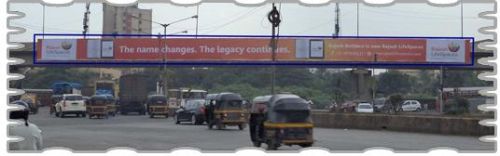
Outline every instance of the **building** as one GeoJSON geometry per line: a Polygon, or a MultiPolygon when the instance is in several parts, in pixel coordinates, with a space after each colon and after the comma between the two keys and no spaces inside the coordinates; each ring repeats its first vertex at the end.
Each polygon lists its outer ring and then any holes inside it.
{"type": "Polygon", "coordinates": [[[137,5],[129,6],[125,7],[121,6],[112,6],[105,3],[103,6],[103,34],[151,34],[152,30],[152,22],[151,24],[152,16],[152,9],[139,9],[137,5]]]}

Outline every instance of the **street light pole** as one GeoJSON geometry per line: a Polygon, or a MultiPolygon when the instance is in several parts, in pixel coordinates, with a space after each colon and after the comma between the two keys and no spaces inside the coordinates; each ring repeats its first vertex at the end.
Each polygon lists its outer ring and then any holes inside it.
{"type": "MultiPolygon", "coordinates": [[[[126,15],[133,18],[137,18],[136,19],[150,22],[155,23],[162,26],[163,28],[163,36],[165,39],[166,40],[161,40],[161,37],[160,39],[161,43],[165,43],[163,45],[164,48],[166,45],[167,31],[167,27],[173,24],[181,22],[187,20],[195,18],[197,19],[199,15],[195,15],[181,19],[168,23],[162,23],[154,21],[150,19],[146,19],[138,17],[131,15],[126,15]]],[[[166,62],[168,50],[166,47],[165,52],[163,52],[163,60],[162,58],[163,66],[162,71],[160,76],[160,80],[162,82],[158,84],[161,85],[160,93],[166,95],[167,91],[166,79],[168,79],[166,72],[166,62]]],[[[187,34],[187,31],[183,31],[181,32],[186,32],[187,34]]]]}
{"type": "MultiPolygon", "coordinates": [[[[373,65],[372,70],[372,100],[373,104],[372,102],[373,105],[376,97],[376,87],[377,83],[376,82],[375,72],[375,68],[373,65]]],[[[377,53],[375,53],[374,56],[374,63],[377,63],[378,59],[377,61],[377,53]]]]}
{"type": "Polygon", "coordinates": [[[166,37],[167,33],[166,35],[166,30],[169,25],[167,24],[161,24],[161,25],[164,29],[163,33],[164,31],[163,35],[164,33],[164,37],[166,37]]]}
{"type": "MultiPolygon", "coordinates": [[[[166,32],[167,27],[173,24],[181,22],[187,20],[195,18],[198,18],[198,15],[195,15],[181,19],[174,21],[170,23],[161,23],[150,19],[146,19],[138,17],[131,15],[126,15],[133,18],[137,18],[136,19],[150,22],[155,23],[162,26],[163,28],[163,36],[165,39],[166,42],[167,34],[167,30],[166,32]]],[[[162,74],[160,75],[161,87],[162,88],[161,91],[162,95],[164,92],[162,91],[166,91],[166,82],[163,77],[164,74],[166,79],[167,78],[165,70],[166,70],[166,62],[168,50],[167,48],[166,50],[163,54],[163,58],[162,61],[164,66],[163,66],[162,70],[162,74]]],[[[163,40],[159,39],[164,42],[160,42],[165,44],[162,45],[165,46],[166,46],[166,44],[163,40]]],[[[187,31],[183,31],[181,32],[185,32],[187,31]]]]}
{"type": "Polygon", "coordinates": [[[272,70],[272,77],[271,92],[273,96],[275,93],[275,83],[276,67],[275,63],[276,59],[277,41],[276,36],[276,28],[279,28],[279,25],[281,21],[280,14],[276,7],[274,3],[273,2],[272,7],[273,8],[268,14],[268,19],[269,21],[272,25],[272,36],[270,46],[272,49],[272,63],[273,61],[272,70]]]}
{"type": "MultiPolygon", "coordinates": [[[[160,78],[161,84],[161,88],[160,90],[161,94],[167,95],[167,85],[168,75],[166,69],[166,61],[168,52],[168,48],[166,48],[164,53],[163,54],[163,58],[162,60],[163,64],[162,73],[160,78]]],[[[170,23],[157,23],[160,24],[163,28],[163,32],[165,40],[161,43],[164,43],[163,47],[165,47],[167,46],[166,42],[167,36],[167,27],[173,24],[177,23],[190,19],[194,18],[198,18],[198,14],[193,16],[177,20],[170,23]]],[[[181,32],[186,32],[187,34],[187,31],[183,31],[181,32]]]]}

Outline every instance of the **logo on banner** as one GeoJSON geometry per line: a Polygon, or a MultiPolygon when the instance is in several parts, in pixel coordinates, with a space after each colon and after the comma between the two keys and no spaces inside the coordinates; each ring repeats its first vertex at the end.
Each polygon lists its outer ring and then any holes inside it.
{"type": "Polygon", "coordinates": [[[61,47],[68,52],[69,52],[70,48],[71,50],[72,44],[71,42],[64,41],[61,43],[61,47]]]}
{"type": "Polygon", "coordinates": [[[428,40],[427,43],[427,61],[430,62],[434,62],[455,63],[464,63],[465,61],[465,48],[461,48],[465,46],[465,41],[447,40],[428,40]]]}
{"type": "Polygon", "coordinates": [[[459,44],[455,42],[452,42],[448,44],[448,49],[452,52],[456,52],[460,49],[460,45],[459,44]]]}
{"type": "Polygon", "coordinates": [[[44,40],[42,43],[42,52],[41,50],[42,55],[41,59],[44,60],[76,60],[76,40],[74,39],[47,39],[49,40],[44,40]]]}

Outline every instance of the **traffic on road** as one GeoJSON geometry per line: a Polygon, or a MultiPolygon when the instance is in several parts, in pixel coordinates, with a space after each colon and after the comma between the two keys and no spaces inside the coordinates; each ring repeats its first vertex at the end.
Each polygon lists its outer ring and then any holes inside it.
{"type": "MultiPolygon", "coordinates": [[[[305,98],[289,93],[279,93],[272,95],[262,95],[246,101],[239,93],[228,92],[212,93],[205,90],[186,88],[168,90],[166,96],[160,88],[155,92],[149,92],[147,78],[140,74],[129,74],[121,77],[118,86],[111,81],[96,81],[95,95],[87,97],[81,95],[80,85],[72,82],[58,82],[52,85],[53,93],[51,103],[44,107],[40,107],[40,111],[36,114],[32,114],[30,118],[33,123],[28,123],[27,117],[30,111],[30,105],[22,100],[14,101],[13,104],[22,106],[24,114],[15,111],[11,112],[11,119],[25,119],[28,131],[23,132],[22,136],[33,136],[34,139],[25,140],[20,143],[11,143],[11,150],[39,150],[52,147],[67,147],[77,150],[102,150],[113,147],[130,147],[142,150],[168,150],[179,147],[193,147],[205,150],[225,150],[246,147],[254,147],[269,150],[291,150],[312,147],[323,147],[334,150],[359,150],[376,145],[382,147],[391,147],[406,150],[425,150],[438,146],[452,147],[467,150],[485,150],[493,148],[493,144],[482,142],[472,136],[441,136],[433,134],[425,134],[398,132],[357,130],[347,128],[341,129],[316,128],[312,116],[317,110],[312,110],[312,103],[305,98]],[[114,95],[115,87],[119,87],[118,97],[114,95]],[[389,141],[385,143],[376,143],[378,139],[389,141]],[[390,136],[387,140],[377,135],[390,136]],[[414,144],[423,141],[429,144],[414,144]],[[103,82],[110,85],[102,85],[103,82]]],[[[380,108],[367,101],[348,101],[339,107],[335,102],[327,110],[334,113],[356,113],[363,114],[380,112],[380,108]]],[[[422,108],[420,103],[416,100],[404,100],[398,111],[411,111],[420,112],[422,108]]]]}
{"type": "MultiPolygon", "coordinates": [[[[42,107],[39,114],[30,115],[30,123],[42,130],[43,144],[42,149],[51,149],[60,147],[72,149],[74,151],[104,151],[110,148],[124,147],[133,148],[139,151],[158,151],[167,152],[176,148],[189,147],[199,149],[205,152],[212,151],[233,151],[240,148],[248,148],[255,147],[250,136],[250,128],[241,131],[236,127],[229,127],[223,130],[208,130],[206,123],[198,126],[188,122],[183,122],[175,125],[175,118],[151,118],[139,115],[119,115],[106,120],[92,119],[70,116],[60,118],[50,115],[47,107],[42,107]]],[[[476,136],[461,136],[403,132],[350,129],[322,128],[315,127],[313,130],[314,148],[322,148],[337,152],[348,151],[361,151],[368,148],[379,147],[390,148],[400,152],[409,151],[419,151],[423,152],[438,147],[444,147],[455,148],[461,151],[489,151],[494,149],[495,144],[480,141],[476,136]]],[[[279,146],[278,151],[295,151],[303,148],[299,146],[279,146]]],[[[263,144],[260,149],[265,150],[267,145],[263,144]]],[[[24,151],[32,151],[24,148],[24,151]]]]}

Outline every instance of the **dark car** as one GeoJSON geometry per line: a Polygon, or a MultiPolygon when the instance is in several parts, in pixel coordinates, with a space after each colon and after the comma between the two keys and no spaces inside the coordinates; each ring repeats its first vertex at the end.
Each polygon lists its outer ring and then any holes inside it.
{"type": "Polygon", "coordinates": [[[185,105],[176,111],[175,120],[176,120],[176,124],[180,124],[182,122],[190,122],[195,125],[199,125],[204,123],[205,121],[205,110],[204,106],[205,100],[201,99],[198,99],[194,100],[188,100],[185,105]]]}
{"type": "Polygon", "coordinates": [[[353,101],[347,101],[345,102],[341,105],[339,109],[340,109],[340,111],[345,113],[348,112],[354,112],[357,105],[357,102],[353,101]]]}
{"type": "Polygon", "coordinates": [[[27,109],[29,112],[30,107],[28,103],[22,100],[18,100],[11,102],[11,104],[16,105],[20,105],[27,109]]]}
{"type": "Polygon", "coordinates": [[[377,112],[381,112],[383,111],[387,101],[386,98],[376,98],[374,101],[374,111],[377,112]]]}
{"type": "Polygon", "coordinates": [[[21,101],[26,102],[24,103],[28,104],[29,112],[32,114],[37,114],[38,112],[38,105],[34,102],[37,102],[32,100],[33,99],[21,99],[21,101]]]}

